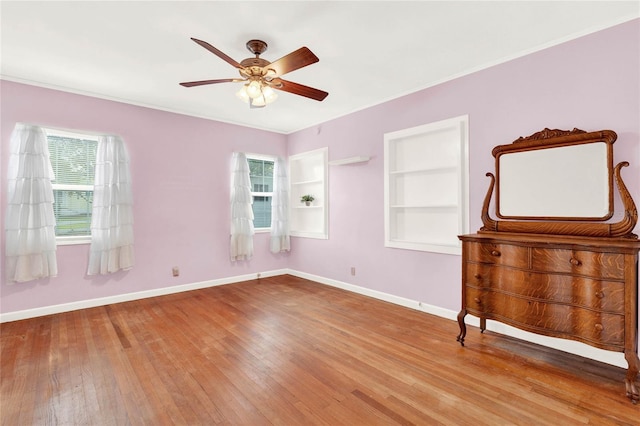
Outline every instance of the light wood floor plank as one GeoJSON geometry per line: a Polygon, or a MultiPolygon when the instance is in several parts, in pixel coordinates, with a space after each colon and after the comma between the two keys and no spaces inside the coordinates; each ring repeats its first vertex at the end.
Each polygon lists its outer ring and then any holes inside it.
{"type": "Polygon", "coordinates": [[[457,343],[458,323],[292,276],[281,276],[8,323],[0,325],[0,417],[2,425],[332,425],[638,425],[640,408],[631,404],[624,394],[625,370],[565,353],[470,327],[464,348],[457,343]]]}

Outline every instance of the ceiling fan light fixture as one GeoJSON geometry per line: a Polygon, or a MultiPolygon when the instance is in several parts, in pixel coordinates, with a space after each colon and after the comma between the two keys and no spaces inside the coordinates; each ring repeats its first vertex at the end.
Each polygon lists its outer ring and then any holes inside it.
{"type": "Polygon", "coordinates": [[[253,80],[247,85],[246,86],[246,90],[247,94],[250,98],[255,99],[261,96],[262,96],[262,87],[261,82],[257,80],[253,80]]]}
{"type": "Polygon", "coordinates": [[[271,103],[277,99],[277,93],[270,87],[256,80],[244,85],[236,94],[237,97],[244,102],[249,104],[251,108],[261,108],[271,103]],[[257,86],[257,96],[255,96],[255,92],[252,92],[257,86]]]}
{"type": "Polygon", "coordinates": [[[277,95],[276,91],[274,90],[269,86],[265,86],[262,91],[266,104],[268,104],[276,100],[278,96],[277,95]]]}
{"type": "Polygon", "coordinates": [[[266,101],[264,97],[265,96],[258,96],[260,97],[250,99],[250,107],[253,108],[262,108],[266,106],[266,101]]]}
{"type": "Polygon", "coordinates": [[[236,96],[241,100],[246,103],[248,103],[250,98],[247,92],[247,85],[243,85],[240,90],[236,93],[236,96]]]}

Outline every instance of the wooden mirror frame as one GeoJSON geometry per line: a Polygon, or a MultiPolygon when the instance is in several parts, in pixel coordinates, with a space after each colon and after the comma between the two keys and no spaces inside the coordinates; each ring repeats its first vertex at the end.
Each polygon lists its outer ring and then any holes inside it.
{"type": "MultiPolygon", "coordinates": [[[[613,144],[616,139],[616,133],[609,131],[600,131],[602,137],[574,137],[569,140],[565,137],[537,138],[554,134],[547,130],[526,138],[520,138],[511,144],[496,146],[492,152],[495,159],[496,182],[495,193],[495,212],[498,219],[525,220],[570,220],[605,221],[613,217],[613,144]]],[[[571,133],[575,135],[583,135],[587,133],[574,129],[571,133]]]]}
{"type": "Polygon", "coordinates": [[[500,171],[499,164],[500,156],[506,153],[521,152],[599,142],[607,142],[609,197],[610,213],[601,218],[583,217],[564,217],[560,218],[550,217],[522,217],[523,220],[493,220],[489,214],[489,206],[497,178],[491,172],[486,175],[492,179],[484,201],[482,212],[482,220],[484,225],[480,231],[503,232],[512,232],[603,237],[620,237],[637,238],[632,232],[637,222],[637,209],[621,177],[620,168],[628,166],[629,162],[620,162],[611,171],[612,159],[612,145],[617,138],[616,133],[610,130],[592,132],[576,129],[570,131],[545,129],[526,137],[521,137],[509,145],[499,145],[493,149],[492,154],[496,159],[496,175],[500,171]],[[614,177],[625,212],[624,218],[618,222],[612,223],[604,222],[613,216],[613,179],[614,177]]]}

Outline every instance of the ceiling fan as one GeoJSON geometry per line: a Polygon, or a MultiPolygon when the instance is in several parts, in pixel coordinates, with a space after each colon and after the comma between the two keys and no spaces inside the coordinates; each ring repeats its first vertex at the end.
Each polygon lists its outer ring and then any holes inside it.
{"type": "Polygon", "coordinates": [[[259,57],[267,48],[267,43],[260,40],[251,40],[246,43],[247,49],[254,54],[256,58],[246,58],[239,63],[207,42],[193,38],[190,38],[195,42],[233,66],[237,68],[242,78],[232,78],[184,82],[179,84],[185,87],[191,87],[212,84],[231,82],[241,82],[245,83],[237,95],[252,108],[260,108],[273,101],[277,96],[273,89],[279,90],[321,101],[328,97],[328,92],[317,89],[282,79],[281,76],[287,73],[304,67],[319,61],[318,57],[306,47],[302,47],[275,61],[271,62],[259,57]]]}

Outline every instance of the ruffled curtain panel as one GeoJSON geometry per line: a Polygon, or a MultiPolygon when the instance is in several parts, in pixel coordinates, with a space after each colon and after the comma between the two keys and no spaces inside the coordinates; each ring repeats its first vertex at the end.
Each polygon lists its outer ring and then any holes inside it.
{"type": "Polygon", "coordinates": [[[51,181],[55,178],[50,162],[46,134],[41,127],[19,123],[15,127],[11,137],[8,176],[7,206],[5,227],[6,233],[6,271],[8,283],[24,282],[47,277],[55,277],[57,272],[55,229],[55,218],[53,208],[54,198],[51,181]]]}
{"type": "Polygon", "coordinates": [[[122,270],[131,269],[134,265],[133,206],[133,202],[129,164],[129,157],[124,142],[120,137],[108,135],[99,137],[97,150],[91,230],[91,241],[88,271],[88,275],[107,274],[122,270]]]}
{"type": "Polygon", "coordinates": [[[231,217],[230,232],[230,257],[232,261],[247,260],[251,258],[253,254],[253,238],[254,232],[251,187],[249,166],[245,153],[233,153],[230,196],[231,217]]]}
{"type": "Polygon", "coordinates": [[[272,253],[276,253],[290,251],[289,212],[289,185],[285,160],[279,157],[275,160],[274,171],[274,185],[272,201],[271,233],[270,240],[270,249],[272,253]]]}

